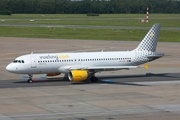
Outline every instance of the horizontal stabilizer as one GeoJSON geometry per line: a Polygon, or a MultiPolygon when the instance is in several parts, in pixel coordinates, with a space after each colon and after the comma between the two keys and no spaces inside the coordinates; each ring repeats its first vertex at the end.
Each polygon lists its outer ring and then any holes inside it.
{"type": "Polygon", "coordinates": [[[149,58],[153,58],[156,59],[161,57],[165,55],[163,53],[159,53],[157,52],[153,55],[146,56],[149,58]]]}

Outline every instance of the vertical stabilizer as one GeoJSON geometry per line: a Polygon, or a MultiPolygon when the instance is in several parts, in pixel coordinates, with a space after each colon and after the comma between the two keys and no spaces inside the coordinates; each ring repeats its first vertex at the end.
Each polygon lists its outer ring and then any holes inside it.
{"type": "Polygon", "coordinates": [[[135,50],[140,51],[150,51],[155,52],[156,50],[158,39],[160,31],[161,25],[162,24],[154,24],[147,34],[146,35],[142,41],[135,50]]]}

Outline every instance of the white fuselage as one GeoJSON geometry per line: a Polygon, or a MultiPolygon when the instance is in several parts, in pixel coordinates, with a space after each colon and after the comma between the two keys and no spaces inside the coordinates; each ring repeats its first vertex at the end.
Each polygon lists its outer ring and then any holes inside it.
{"type": "Polygon", "coordinates": [[[121,52],[92,52],[72,53],[56,53],[36,54],[30,54],[21,56],[17,58],[16,59],[15,61],[23,60],[25,62],[23,63],[17,62],[15,63],[13,62],[8,65],[7,68],[8,70],[8,66],[12,70],[9,72],[13,72],[21,74],[38,74],[57,73],[65,73],[69,72],[69,70],[65,68],[70,67],[76,67],[82,69],[91,66],[91,67],[95,66],[103,69],[104,66],[113,68],[113,65],[115,69],[117,65],[118,66],[131,66],[133,62],[135,59],[135,51],[125,51],[121,52]]]}

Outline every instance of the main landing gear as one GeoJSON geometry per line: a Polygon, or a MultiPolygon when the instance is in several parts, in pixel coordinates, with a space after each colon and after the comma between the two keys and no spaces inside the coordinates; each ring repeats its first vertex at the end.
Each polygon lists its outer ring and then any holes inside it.
{"type": "Polygon", "coordinates": [[[98,78],[93,76],[93,77],[90,78],[90,81],[94,83],[97,82],[98,82],[98,78]]]}
{"type": "Polygon", "coordinates": [[[33,75],[31,74],[29,74],[29,79],[27,81],[28,83],[32,83],[33,82],[32,79],[33,75]]]}
{"type": "Polygon", "coordinates": [[[92,83],[94,83],[98,82],[98,78],[96,77],[95,76],[96,71],[89,71],[89,74],[90,78],[89,78],[92,83]]]}

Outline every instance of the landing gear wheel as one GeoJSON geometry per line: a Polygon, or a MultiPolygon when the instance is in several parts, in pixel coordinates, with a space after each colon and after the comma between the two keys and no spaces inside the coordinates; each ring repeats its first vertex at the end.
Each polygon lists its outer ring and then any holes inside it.
{"type": "Polygon", "coordinates": [[[90,80],[92,82],[98,82],[98,78],[96,77],[91,77],[90,80]]]}
{"type": "Polygon", "coordinates": [[[33,82],[32,79],[33,75],[31,74],[27,74],[29,75],[29,79],[27,81],[28,83],[32,83],[33,82]]]}
{"type": "Polygon", "coordinates": [[[26,82],[31,83],[33,82],[32,79],[30,79],[26,82]]]}

